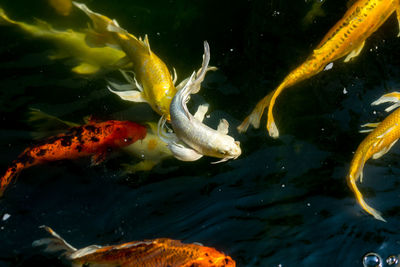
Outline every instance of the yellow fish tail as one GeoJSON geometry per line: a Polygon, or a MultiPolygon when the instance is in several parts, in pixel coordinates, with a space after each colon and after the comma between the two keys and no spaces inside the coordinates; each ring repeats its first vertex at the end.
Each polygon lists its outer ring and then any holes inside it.
{"type": "Polygon", "coordinates": [[[10,19],[6,14],[4,10],[5,9],[0,8],[0,25],[5,25],[16,24],[16,22],[10,19]]]}
{"type": "Polygon", "coordinates": [[[386,220],[382,217],[380,212],[371,207],[365,202],[361,193],[358,189],[356,183],[356,179],[350,175],[349,175],[347,179],[349,185],[352,190],[355,194],[358,202],[361,207],[368,213],[374,217],[375,219],[380,220],[384,222],[386,222],[386,220]]]}
{"type": "Polygon", "coordinates": [[[242,123],[237,127],[237,130],[241,133],[246,132],[249,126],[251,125],[255,128],[259,128],[261,118],[265,109],[269,106],[270,102],[272,96],[275,91],[272,91],[267,95],[260,101],[258,102],[256,106],[253,110],[250,115],[246,117],[242,123]]]}

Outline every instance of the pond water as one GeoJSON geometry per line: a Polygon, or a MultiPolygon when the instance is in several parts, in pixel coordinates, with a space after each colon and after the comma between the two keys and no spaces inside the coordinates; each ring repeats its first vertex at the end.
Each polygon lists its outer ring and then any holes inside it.
{"type": "MultiPolygon", "coordinates": [[[[183,162],[169,158],[150,171],[124,175],[121,165],[136,160],[123,152],[114,154],[100,166],[90,167],[90,159],[57,162],[25,169],[0,202],[0,266],[61,266],[57,258],[31,246],[32,242],[48,235],[38,226],[49,225],[75,247],[123,243],[129,241],[165,237],[211,246],[231,256],[239,266],[363,266],[363,256],[370,252],[379,254],[385,267],[387,257],[400,254],[400,231],[399,144],[379,160],[369,160],[365,167],[363,183],[360,187],[368,203],[383,213],[386,223],[376,220],[361,210],[345,180],[353,154],[365,135],[358,133],[361,124],[383,120],[386,115],[383,106],[373,107],[369,104],[385,93],[400,89],[400,41],[397,37],[398,24],[394,15],[369,38],[361,54],[350,63],[335,62],[332,69],[288,89],[278,99],[274,112],[282,136],[276,140],[267,135],[264,117],[261,127],[240,135],[235,128],[250,112],[258,100],[278,85],[288,72],[303,62],[328,31],[345,14],[347,0],[326,0],[322,7],[325,16],[317,16],[308,24],[301,23],[314,2],[293,0],[189,1],[181,0],[91,1],[85,3],[93,10],[116,19],[121,26],[137,36],[148,34],[152,50],[171,68],[175,67],[181,80],[200,66],[204,39],[209,42],[211,49],[211,65],[218,67],[218,71],[207,74],[201,90],[190,103],[193,112],[195,104],[206,100],[210,105],[210,118],[206,119],[207,124],[216,127],[220,118],[225,118],[231,123],[230,132],[241,144],[243,153],[238,159],[218,164],[211,164],[215,159],[203,158],[195,162],[183,162]]],[[[81,76],[70,71],[76,64],[73,59],[49,60],[54,47],[51,42],[33,38],[14,27],[0,26],[0,170],[5,171],[8,165],[27,147],[33,143],[34,126],[27,122],[28,108],[36,108],[69,121],[81,122],[83,117],[90,115],[100,119],[127,119],[139,122],[159,119],[147,105],[125,102],[106,90],[107,79],[116,75],[111,72],[101,72],[92,76],[81,76]]],[[[1,6],[11,18],[32,23],[34,18],[46,20],[58,29],[83,29],[88,19],[76,9],[69,17],[58,16],[45,1],[1,0],[1,6]]]]}

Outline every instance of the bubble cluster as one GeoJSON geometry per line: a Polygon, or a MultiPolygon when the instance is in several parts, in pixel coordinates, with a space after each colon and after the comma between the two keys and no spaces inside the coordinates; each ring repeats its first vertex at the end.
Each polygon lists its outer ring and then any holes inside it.
{"type": "Polygon", "coordinates": [[[386,263],[390,266],[396,264],[398,264],[399,260],[398,260],[397,256],[391,255],[393,256],[389,256],[386,260],[386,263]]]}

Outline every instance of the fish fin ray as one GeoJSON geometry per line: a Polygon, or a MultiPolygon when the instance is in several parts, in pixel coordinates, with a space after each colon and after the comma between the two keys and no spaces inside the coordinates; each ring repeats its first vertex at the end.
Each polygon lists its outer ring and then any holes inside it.
{"type": "Polygon", "coordinates": [[[144,97],[143,93],[139,91],[135,90],[123,91],[118,91],[114,90],[109,86],[107,86],[107,89],[111,92],[119,96],[121,99],[133,102],[140,103],[146,103],[148,102],[144,97]]]}
{"type": "Polygon", "coordinates": [[[45,246],[44,251],[47,252],[51,252],[49,253],[55,252],[64,251],[63,255],[68,257],[70,255],[76,251],[77,251],[77,249],[71,245],[62,238],[54,231],[49,227],[43,225],[39,228],[43,228],[54,237],[50,238],[45,238],[34,241],[32,244],[33,247],[44,246],[45,246]]]}
{"type": "Polygon", "coordinates": [[[348,54],[344,61],[345,62],[347,63],[348,62],[353,58],[357,57],[359,55],[363,48],[365,44],[365,41],[363,41],[360,45],[348,54]]]}
{"type": "Polygon", "coordinates": [[[91,158],[91,166],[96,166],[100,164],[106,160],[107,154],[106,152],[100,152],[96,154],[94,154],[91,158]]]}
{"type": "Polygon", "coordinates": [[[144,42],[146,48],[147,48],[149,55],[151,55],[151,50],[148,38],[148,36],[146,33],[143,41],[143,44],[144,42]]]}
{"type": "Polygon", "coordinates": [[[396,141],[393,141],[390,145],[385,147],[380,151],[376,153],[372,156],[373,159],[377,159],[381,157],[389,151],[392,147],[398,140],[394,140],[396,141]]]}
{"type": "Polygon", "coordinates": [[[176,142],[172,142],[168,144],[168,147],[173,154],[176,159],[183,161],[195,161],[204,156],[195,150],[181,143],[176,142]]]}

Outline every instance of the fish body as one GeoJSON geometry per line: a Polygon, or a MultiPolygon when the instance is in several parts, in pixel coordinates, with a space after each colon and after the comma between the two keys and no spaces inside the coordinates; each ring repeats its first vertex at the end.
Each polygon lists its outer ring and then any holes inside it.
{"type": "Polygon", "coordinates": [[[129,121],[119,121],[111,120],[98,123],[92,123],[77,127],[70,128],[68,132],[45,139],[25,149],[11,165],[7,170],[4,176],[0,178],[0,196],[2,195],[9,184],[22,170],[32,166],[48,162],[69,159],[73,159],[86,156],[92,156],[92,163],[97,164],[103,161],[110,150],[127,146],[138,140],[143,139],[146,135],[146,127],[129,121]]]}
{"type": "Polygon", "coordinates": [[[70,262],[72,266],[119,266],[123,267],[134,266],[163,267],[188,267],[192,266],[201,267],[232,267],[236,266],[235,261],[230,257],[210,247],[206,247],[199,244],[185,244],[179,241],[166,238],[130,242],[118,245],[108,246],[103,246],[93,245],[80,249],[74,248],[63,239],[49,227],[43,227],[54,237],[38,240],[33,242],[33,246],[46,246],[45,251],[53,252],[60,251],[66,251],[63,255],[70,262]]]}
{"type": "Polygon", "coordinates": [[[74,2],[74,5],[84,11],[93,22],[93,29],[88,32],[93,43],[100,45],[106,44],[119,47],[127,55],[126,59],[131,62],[134,74],[134,82],[132,79],[132,91],[125,91],[121,92],[110,90],[117,94],[123,99],[136,102],[148,102],[152,109],[161,115],[165,115],[168,120],[170,119],[169,112],[169,108],[173,97],[177,91],[170,72],[165,64],[156,54],[151,51],[150,45],[146,34],[145,39],[138,38],[121,28],[115,20],[112,20],[103,15],[91,11],[86,5],[74,2]]]}
{"type": "Polygon", "coordinates": [[[48,0],[49,4],[55,9],[58,14],[63,16],[67,16],[71,13],[72,9],[72,1],[70,0],[48,0]]]}
{"type": "Polygon", "coordinates": [[[57,52],[49,57],[52,59],[57,59],[70,57],[76,59],[80,64],[71,70],[79,74],[94,74],[102,68],[114,69],[118,67],[116,65],[125,55],[125,53],[117,49],[109,47],[91,47],[87,45],[85,39],[87,34],[80,32],[74,31],[70,29],[65,31],[54,30],[49,24],[43,21],[37,20],[35,24],[31,24],[12,20],[5,14],[4,10],[0,8],[0,25],[13,25],[25,32],[36,38],[48,40],[55,44],[57,48],[57,52]]]}
{"type": "MultiPolygon", "coordinates": [[[[363,177],[362,172],[366,161],[371,158],[376,159],[382,156],[389,151],[391,147],[395,144],[400,137],[400,109],[397,109],[379,123],[371,123],[363,125],[364,126],[373,128],[364,132],[370,132],[368,136],[364,139],[358,147],[351,162],[349,173],[347,177],[347,181],[350,187],[356,195],[357,200],[364,210],[379,220],[385,221],[380,214],[380,213],[371,207],[365,202],[361,193],[358,189],[356,183],[360,179],[361,183],[363,177]]],[[[387,109],[387,111],[399,106],[400,100],[400,93],[392,93],[383,96],[372,104],[374,105],[386,102],[395,102],[394,106],[387,109]]]]}
{"type": "MultiPolygon", "coordinates": [[[[200,106],[198,110],[194,116],[189,113],[186,104],[188,102],[190,94],[199,92],[200,86],[208,69],[208,64],[210,55],[208,42],[204,42],[204,50],[203,63],[202,67],[197,74],[197,78],[193,82],[194,73],[184,87],[177,93],[173,99],[170,107],[171,123],[174,132],[174,136],[168,133],[164,132],[164,139],[175,156],[177,158],[184,161],[191,161],[196,160],[205,155],[220,158],[224,161],[237,158],[241,154],[240,143],[227,134],[229,125],[225,119],[221,120],[217,131],[202,123],[204,116],[209,107],[205,105],[200,106]]],[[[160,127],[160,132],[162,132],[163,125],[165,121],[161,120],[160,127]]]]}
{"type": "Polygon", "coordinates": [[[273,116],[273,108],[277,97],[283,90],[315,75],[323,70],[327,65],[333,61],[346,56],[345,62],[347,62],[352,58],[356,57],[361,51],[367,38],[374,32],[396,11],[399,22],[400,24],[400,4],[398,0],[357,0],[348,10],[340,21],[328,32],[320,43],[306,61],[286,76],[281,84],[273,91],[260,101],[252,112],[242,123],[237,129],[242,132],[246,131],[250,124],[257,128],[259,127],[260,120],[265,108],[268,108],[267,129],[270,135],[275,138],[280,135],[273,116]]]}

